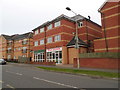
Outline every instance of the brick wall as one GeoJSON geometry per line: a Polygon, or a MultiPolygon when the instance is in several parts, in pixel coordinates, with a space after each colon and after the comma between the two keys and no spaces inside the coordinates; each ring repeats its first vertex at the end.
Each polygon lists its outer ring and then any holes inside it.
{"type": "MultiPolygon", "coordinates": [[[[80,67],[94,68],[107,69],[120,69],[120,66],[118,65],[120,62],[120,60],[118,59],[104,58],[83,58],[85,59],[81,58],[83,59],[80,58],[80,67]]],[[[74,67],[77,67],[77,59],[74,59],[74,67]]]]}

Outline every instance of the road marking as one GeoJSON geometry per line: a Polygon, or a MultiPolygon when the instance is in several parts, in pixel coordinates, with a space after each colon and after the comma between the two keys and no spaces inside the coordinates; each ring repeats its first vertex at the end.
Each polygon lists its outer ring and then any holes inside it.
{"type": "Polygon", "coordinates": [[[6,72],[18,75],[24,75],[20,73],[10,72],[12,71],[6,71],[6,72]]]}
{"type": "Polygon", "coordinates": [[[14,87],[8,84],[6,86],[10,88],[14,88],[14,87]]]}
{"type": "Polygon", "coordinates": [[[12,73],[14,74],[14,72],[8,71],[5,72],[12,73]]]}
{"type": "Polygon", "coordinates": [[[20,75],[21,75],[23,74],[17,73],[15,74],[20,75]]]}
{"type": "Polygon", "coordinates": [[[59,85],[64,86],[71,88],[79,88],[74,86],[68,85],[67,85],[60,83],[52,81],[47,80],[45,79],[41,79],[36,77],[32,77],[35,79],[47,82],[59,85]]]}

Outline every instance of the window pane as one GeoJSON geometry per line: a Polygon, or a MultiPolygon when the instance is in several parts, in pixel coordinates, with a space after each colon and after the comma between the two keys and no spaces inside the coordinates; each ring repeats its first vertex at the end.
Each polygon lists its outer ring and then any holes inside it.
{"type": "Polygon", "coordinates": [[[55,38],[55,42],[58,41],[62,40],[61,39],[60,35],[56,35],[55,38]]]}
{"type": "Polygon", "coordinates": [[[38,34],[38,30],[36,30],[35,33],[35,35],[38,34]]]}
{"type": "Polygon", "coordinates": [[[52,37],[50,37],[47,39],[47,43],[51,43],[52,41],[52,37]]]}
{"type": "Polygon", "coordinates": [[[44,28],[41,28],[40,31],[40,33],[44,32],[44,28]]]}
{"type": "Polygon", "coordinates": [[[38,41],[35,41],[34,44],[34,46],[38,46],[38,41]]]}
{"type": "Polygon", "coordinates": [[[47,28],[48,30],[51,29],[52,29],[52,24],[50,24],[47,28]]]}
{"type": "Polygon", "coordinates": [[[40,45],[44,44],[44,40],[40,40],[40,45]]]}
{"type": "Polygon", "coordinates": [[[55,27],[61,26],[60,25],[60,21],[59,21],[55,23],[55,27]]]}

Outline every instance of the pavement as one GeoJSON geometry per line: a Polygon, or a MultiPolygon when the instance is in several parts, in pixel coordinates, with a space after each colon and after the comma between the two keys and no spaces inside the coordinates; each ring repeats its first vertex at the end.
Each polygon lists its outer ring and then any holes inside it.
{"type": "MultiPolygon", "coordinates": [[[[88,68],[84,67],[74,68],[73,65],[69,64],[64,64],[66,65],[60,64],[55,65],[57,66],[46,65],[32,64],[33,68],[34,66],[37,67],[41,66],[46,67],[51,67],[60,68],[73,69],[85,70],[98,71],[109,72],[120,73],[120,70],[110,69],[106,69],[92,68],[88,68]]],[[[30,64],[25,64],[28,65],[32,65],[30,64]]],[[[15,64],[17,63],[13,63],[11,64],[15,64]]],[[[21,63],[19,64],[23,64],[25,63],[21,63]]]]}
{"type": "MultiPolygon", "coordinates": [[[[11,89],[19,88],[118,88],[118,82],[117,80],[113,80],[98,78],[91,78],[91,77],[75,75],[62,73],[52,72],[47,71],[36,68],[33,68],[40,65],[23,64],[9,63],[7,65],[3,65],[2,68],[2,81],[0,81],[1,84],[2,82],[2,88],[13,88],[11,89]]],[[[51,66],[54,67],[59,67],[59,65],[55,66],[51,66]]],[[[65,65],[66,68],[70,68],[70,66],[66,67],[65,65]]],[[[106,89],[108,90],[110,89],[106,89]]]]}

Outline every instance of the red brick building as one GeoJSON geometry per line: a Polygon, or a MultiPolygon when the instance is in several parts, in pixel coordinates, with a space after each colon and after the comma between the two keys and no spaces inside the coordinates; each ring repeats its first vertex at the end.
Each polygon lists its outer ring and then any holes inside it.
{"type": "Polygon", "coordinates": [[[73,58],[78,57],[78,53],[83,53],[88,52],[94,52],[94,49],[93,40],[100,38],[102,38],[102,33],[101,26],[92,21],[91,20],[84,17],[80,15],[75,16],[73,17],[69,17],[65,15],[62,15],[58,17],[41,25],[33,30],[34,34],[33,36],[34,46],[33,45],[34,56],[33,61],[38,62],[49,61],[53,61],[53,60],[58,64],[73,64],[73,58]],[[76,26],[75,23],[76,19],[78,23],[77,27],[78,26],[79,45],[80,48],[78,52],[78,50],[74,48],[74,35],[76,26]]]}
{"type": "Polygon", "coordinates": [[[107,0],[99,9],[100,14],[101,13],[102,29],[102,36],[103,38],[95,40],[94,41],[95,52],[120,52],[120,43],[118,43],[120,40],[119,41],[120,37],[120,32],[119,34],[120,26],[120,1],[118,0],[107,0]]]}
{"type": "MultiPolygon", "coordinates": [[[[95,53],[91,53],[86,54],[86,57],[80,59],[80,63],[81,67],[95,68],[110,69],[120,69],[120,42],[119,44],[120,38],[120,32],[119,34],[120,28],[120,0],[107,0],[99,9],[100,14],[101,13],[102,29],[102,37],[103,38],[94,40],[94,49],[95,53]],[[92,55],[90,56],[95,56],[95,57],[87,57],[88,54],[88,56],[92,55]],[[100,55],[101,53],[101,57],[96,57],[99,56],[100,55]],[[96,54],[96,56],[95,55],[93,54],[96,54]]],[[[83,55],[82,53],[81,55],[83,55]]],[[[77,61],[76,62],[77,64],[77,61]]],[[[75,64],[74,65],[75,67],[75,64]]]]}
{"type": "Polygon", "coordinates": [[[32,58],[32,51],[31,53],[33,45],[33,40],[32,38],[33,34],[32,32],[28,32],[28,33],[21,34],[19,35],[20,34],[10,35],[12,36],[2,34],[1,36],[0,34],[0,51],[1,55],[0,53],[0,58],[3,58],[8,61],[18,61],[18,58],[21,57],[32,58]]]}

